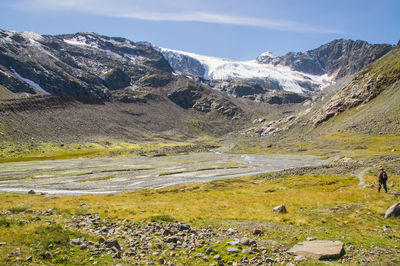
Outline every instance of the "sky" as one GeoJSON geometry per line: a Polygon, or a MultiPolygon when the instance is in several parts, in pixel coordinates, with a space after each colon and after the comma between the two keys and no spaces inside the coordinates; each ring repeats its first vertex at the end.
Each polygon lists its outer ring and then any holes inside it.
{"type": "Polygon", "coordinates": [[[42,34],[57,34],[83,32],[95,32],[99,34],[116,37],[124,37],[133,41],[147,41],[162,47],[207,55],[242,60],[254,59],[261,53],[269,51],[277,55],[283,55],[287,53],[314,49],[335,39],[365,40],[371,43],[383,43],[396,44],[400,39],[400,0],[0,0],[0,29],[20,31],[32,31],[42,34]]]}

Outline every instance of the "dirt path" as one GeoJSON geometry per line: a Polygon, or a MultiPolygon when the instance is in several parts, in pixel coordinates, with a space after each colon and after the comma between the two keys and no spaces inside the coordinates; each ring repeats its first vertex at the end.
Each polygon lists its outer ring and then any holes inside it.
{"type": "Polygon", "coordinates": [[[366,184],[365,182],[364,175],[373,167],[369,167],[365,168],[362,168],[357,170],[355,174],[356,178],[357,176],[359,180],[359,186],[364,186],[365,188],[366,184]]]}
{"type": "Polygon", "coordinates": [[[251,155],[229,154],[218,152],[202,153],[160,157],[118,158],[83,159],[6,163],[0,164],[0,192],[15,192],[26,193],[32,189],[37,192],[41,192],[53,195],[109,194],[148,188],[159,188],[168,186],[200,182],[264,173],[306,166],[317,166],[326,163],[313,156],[293,155],[251,155]]]}

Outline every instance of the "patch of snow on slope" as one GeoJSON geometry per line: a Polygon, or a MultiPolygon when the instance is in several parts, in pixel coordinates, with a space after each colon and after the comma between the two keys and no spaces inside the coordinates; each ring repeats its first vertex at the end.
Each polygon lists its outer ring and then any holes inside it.
{"type": "MultiPolygon", "coordinates": [[[[172,52],[188,56],[198,60],[202,64],[203,64],[206,70],[204,77],[212,79],[226,80],[234,78],[249,79],[259,78],[262,79],[269,78],[267,79],[277,80],[283,89],[292,92],[301,93],[306,90],[298,83],[310,82],[319,85],[321,90],[326,87],[331,83],[331,77],[324,75],[320,76],[307,74],[289,69],[291,68],[287,66],[268,64],[259,64],[256,60],[244,61],[238,61],[227,59],[201,55],[164,48],[159,48],[163,51],[172,52]]],[[[273,57],[274,55],[268,52],[264,54],[273,57]]]]}
{"type": "Polygon", "coordinates": [[[67,43],[72,45],[85,46],[90,47],[99,48],[97,43],[95,41],[88,39],[83,36],[76,36],[76,37],[69,39],[64,39],[63,41],[67,43]]]}
{"type": "Polygon", "coordinates": [[[27,83],[29,85],[41,91],[47,95],[50,95],[50,93],[49,93],[42,88],[41,89],[40,85],[29,79],[25,78],[24,78],[20,75],[12,68],[10,68],[13,73],[20,79],[27,83]]]}

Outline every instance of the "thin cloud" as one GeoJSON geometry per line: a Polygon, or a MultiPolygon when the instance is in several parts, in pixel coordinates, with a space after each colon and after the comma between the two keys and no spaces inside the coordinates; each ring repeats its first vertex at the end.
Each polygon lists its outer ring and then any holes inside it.
{"type": "Polygon", "coordinates": [[[16,8],[32,10],[69,10],[88,13],[100,16],[158,21],[196,22],[220,24],[256,27],[284,31],[300,32],[323,33],[343,33],[341,30],[321,28],[288,20],[277,20],[253,17],[233,15],[229,14],[215,13],[207,11],[195,11],[191,10],[185,6],[185,1],[178,1],[180,4],[171,5],[171,1],[149,0],[145,1],[141,0],[115,0],[111,1],[99,0],[29,0],[18,0],[10,4],[16,8]],[[164,10],[158,12],[152,10],[164,10]]]}

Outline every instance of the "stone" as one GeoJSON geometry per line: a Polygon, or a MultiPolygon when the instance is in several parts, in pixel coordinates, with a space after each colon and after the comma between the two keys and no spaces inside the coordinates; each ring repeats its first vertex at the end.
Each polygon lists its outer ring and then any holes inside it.
{"type": "Polygon", "coordinates": [[[227,233],[230,235],[237,233],[236,232],[234,229],[230,228],[227,230],[227,233]]]}
{"type": "Polygon", "coordinates": [[[190,230],[190,226],[185,224],[179,224],[178,226],[178,230],[181,231],[190,230]]]}
{"type": "Polygon", "coordinates": [[[234,253],[238,253],[239,251],[239,249],[235,247],[226,247],[226,252],[227,250],[228,254],[234,253]]]}
{"type": "Polygon", "coordinates": [[[50,209],[46,211],[43,213],[43,215],[48,216],[54,215],[53,214],[53,209],[50,209]]]}
{"type": "Polygon", "coordinates": [[[303,261],[307,260],[305,256],[301,255],[299,255],[295,257],[294,260],[295,261],[303,261]]]}
{"type": "Polygon", "coordinates": [[[354,245],[350,245],[350,246],[346,248],[346,251],[351,251],[355,250],[355,246],[354,245]]]}
{"type": "Polygon", "coordinates": [[[41,254],[42,258],[47,259],[53,258],[52,257],[52,256],[50,252],[48,251],[45,252],[41,254]]]}
{"type": "Polygon", "coordinates": [[[71,239],[70,242],[71,244],[76,245],[81,245],[82,243],[80,239],[78,238],[74,239],[71,239]]]}
{"type": "Polygon", "coordinates": [[[206,249],[206,254],[209,254],[214,250],[210,247],[206,249]]]}
{"type": "Polygon", "coordinates": [[[252,234],[254,235],[258,235],[262,234],[262,230],[257,228],[253,228],[252,234]]]}
{"type": "Polygon", "coordinates": [[[121,250],[121,248],[117,240],[118,239],[113,238],[106,240],[104,243],[107,248],[111,248],[114,247],[119,250],[121,250]]]}
{"type": "Polygon", "coordinates": [[[222,258],[220,254],[218,254],[214,256],[213,259],[219,261],[217,260],[221,260],[221,258],[222,258]]]}
{"type": "Polygon", "coordinates": [[[388,208],[385,213],[385,218],[388,218],[392,216],[397,217],[399,217],[400,215],[400,202],[398,203],[397,203],[388,208]]]}
{"type": "Polygon", "coordinates": [[[7,244],[6,242],[0,242],[0,246],[3,246],[7,244]]]}
{"type": "Polygon", "coordinates": [[[28,194],[36,194],[36,192],[32,189],[28,191],[28,194]]]}
{"type": "Polygon", "coordinates": [[[251,254],[252,253],[250,249],[243,249],[242,252],[242,254],[251,254]]]}
{"type": "Polygon", "coordinates": [[[289,254],[299,256],[301,255],[311,259],[325,260],[328,259],[335,259],[339,258],[344,254],[343,243],[339,241],[315,240],[311,241],[307,241],[296,244],[295,246],[288,251],[289,254]]]}
{"type": "Polygon", "coordinates": [[[281,205],[274,207],[272,211],[275,213],[279,213],[282,214],[287,213],[286,207],[282,204],[283,205],[281,205]]]}
{"type": "Polygon", "coordinates": [[[25,261],[28,262],[32,262],[33,258],[34,257],[30,256],[26,258],[25,261]]]}

